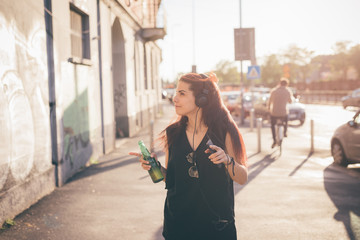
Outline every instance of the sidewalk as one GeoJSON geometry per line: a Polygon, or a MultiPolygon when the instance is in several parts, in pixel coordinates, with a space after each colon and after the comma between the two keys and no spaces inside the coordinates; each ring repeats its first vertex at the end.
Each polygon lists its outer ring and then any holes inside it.
{"type": "MultiPolygon", "coordinates": [[[[19,240],[23,239],[30,240],[39,240],[46,239],[57,240],[70,239],[83,240],[93,239],[106,240],[110,239],[133,240],[157,240],[162,239],[163,206],[166,193],[163,182],[153,184],[147,172],[142,170],[136,158],[127,154],[131,151],[139,151],[137,143],[141,138],[150,149],[150,142],[149,131],[147,130],[134,137],[119,140],[116,144],[117,148],[111,153],[100,158],[98,164],[92,165],[77,174],[65,185],[44,198],[15,218],[15,225],[0,232],[0,239],[7,240],[19,240]]],[[[256,129],[250,133],[248,126],[240,128],[246,145],[247,153],[251,157],[251,161],[264,158],[266,151],[257,154],[257,136],[256,129]]],[[[164,101],[163,110],[163,115],[156,120],[154,126],[154,133],[155,139],[175,115],[173,106],[164,101]]],[[[262,142],[267,142],[270,135],[269,129],[263,129],[262,136],[262,142]]],[[[160,153],[160,148],[156,146],[160,162],[164,163],[164,154],[160,153]]]]}

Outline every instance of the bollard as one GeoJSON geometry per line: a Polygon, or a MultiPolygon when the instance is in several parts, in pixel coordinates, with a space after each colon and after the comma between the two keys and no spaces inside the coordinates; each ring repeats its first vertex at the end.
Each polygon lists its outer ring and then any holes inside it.
{"type": "Polygon", "coordinates": [[[257,118],[256,121],[257,128],[258,142],[258,153],[262,152],[261,151],[261,132],[262,122],[262,118],[257,118]]]}
{"type": "Polygon", "coordinates": [[[253,131],[254,123],[254,110],[253,107],[250,111],[250,131],[252,132],[253,131]]]}
{"type": "Polygon", "coordinates": [[[150,152],[153,152],[154,150],[154,120],[151,120],[150,123],[150,152]]]}
{"type": "Polygon", "coordinates": [[[310,152],[313,153],[314,151],[314,121],[312,118],[310,121],[311,126],[310,127],[311,134],[310,132],[311,136],[311,147],[310,152]]]}

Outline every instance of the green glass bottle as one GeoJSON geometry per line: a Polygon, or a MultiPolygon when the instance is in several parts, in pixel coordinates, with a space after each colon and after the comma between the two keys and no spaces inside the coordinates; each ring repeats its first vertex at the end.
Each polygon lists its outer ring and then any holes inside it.
{"type": "Polygon", "coordinates": [[[150,153],[141,139],[138,143],[139,146],[144,159],[144,160],[149,161],[150,166],[151,164],[151,169],[148,171],[150,175],[153,182],[156,183],[161,181],[165,178],[164,177],[161,171],[161,167],[158,165],[156,160],[154,159],[156,158],[151,157],[150,153]]]}

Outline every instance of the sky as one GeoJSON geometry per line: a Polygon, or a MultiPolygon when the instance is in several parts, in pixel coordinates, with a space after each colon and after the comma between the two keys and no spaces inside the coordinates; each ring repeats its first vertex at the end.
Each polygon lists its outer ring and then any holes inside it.
{"type": "MultiPolygon", "coordinates": [[[[351,41],[350,46],[360,43],[360,0],[251,0],[241,0],[241,27],[246,28],[255,28],[255,51],[258,65],[267,56],[271,54],[279,54],[293,45],[312,51],[317,55],[334,53],[333,48],[337,41],[351,41]]],[[[190,72],[192,64],[197,66],[197,72],[205,72],[214,70],[217,63],[223,60],[234,61],[234,28],[240,28],[240,0],[162,0],[162,6],[166,11],[167,33],[163,40],[159,40],[158,44],[162,49],[162,62],[160,66],[160,74],[164,81],[174,81],[178,72],[190,72]]],[[[251,65],[249,61],[243,61],[243,70],[247,73],[247,66],[251,65]]],[[[237,66],[240,70],[240,62],[236,61],[237,66]]]]}

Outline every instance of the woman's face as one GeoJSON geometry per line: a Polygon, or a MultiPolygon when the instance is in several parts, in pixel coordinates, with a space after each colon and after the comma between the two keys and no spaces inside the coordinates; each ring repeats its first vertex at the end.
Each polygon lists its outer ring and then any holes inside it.
{"type": "Polygon", "coordinates": [[[175,96],[174,96],[173,100],[175,107],[176,114],[183,116],[188,116],[192,114],[193,113],[195,113],[198,108],[195,103],[195,97],[193,93],[190,89],[190,84],[182,81],[179,81],[177,87],[175,96]]]}

